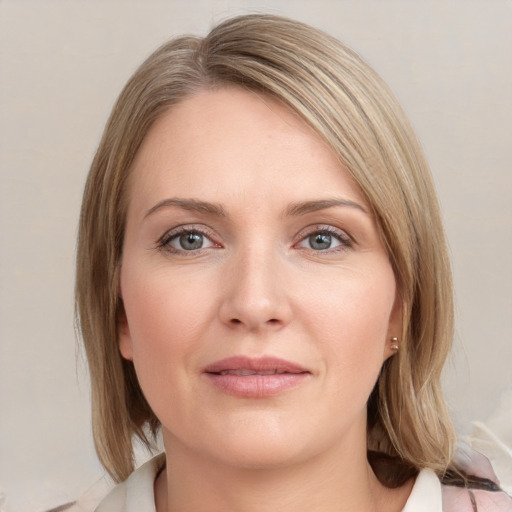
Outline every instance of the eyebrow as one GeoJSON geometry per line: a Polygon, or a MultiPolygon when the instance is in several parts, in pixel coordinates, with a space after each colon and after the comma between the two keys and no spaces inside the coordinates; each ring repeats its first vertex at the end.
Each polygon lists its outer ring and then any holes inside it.
{"type": "Polygon", "coordinates": [[[321,200],[316,200],[294,203],[287,207],[285,211],[285,216],[298,216],[334,207],[347,207],[356,209],[368,214],[367,210],[359,203],[345,199],[319,199],[321,200]]]}
{"type": "Polygon", "coordinates": [[[160,201],[146,212],[144,219],[156,212],[164,208],[173,207],[178,207],[190,211],[222,217],[226,217],[226,213],[224,209],[220,204],[212,203],[190,198],[167,198],[160,201]]]}
{"type": "MultiPolygon", "coordinates": [[[[188,211],[192,211],[204,214],[208,214],[220,217],[228,217],[222,205],[191,198],[167,198],[160,201],[146,212],[144,219],[156,212],[164,208],[173,207],[181,208],[188,211]]],[[[345,199],[322,199],[318,200],[313,200],[302,202],[293,203],[286,208],[284,212],[284,216],[299,216],[325,209],[336,207],[347,207],[359,210],[367,214],[367,210],[357,202],[345,199]]]]}

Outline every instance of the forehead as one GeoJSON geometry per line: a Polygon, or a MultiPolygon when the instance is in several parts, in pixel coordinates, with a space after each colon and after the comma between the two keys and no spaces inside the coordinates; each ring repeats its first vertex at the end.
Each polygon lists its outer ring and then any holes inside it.
{"type": "Polygon", "coordinates": [[[141,195],[150,196],[154,202],[164,193],[175,195],[197,195],[206,200],[218,199],[219,193],[224,193],[226,201],[231,194],[254,193],[264,200],[277,187],[289,189],[291,185],[297,195],[317,194],[326,195],[334,188],[339,187],[359,200],[363,200],[359,190],[334,152],[314,130],[296,114],[272,97],[234,87],[217,90],[208,90],[192,95],[170,109],[156,121],[145,138],[135,158],[130,178],[130,194],[134,200],[141,195]]]}

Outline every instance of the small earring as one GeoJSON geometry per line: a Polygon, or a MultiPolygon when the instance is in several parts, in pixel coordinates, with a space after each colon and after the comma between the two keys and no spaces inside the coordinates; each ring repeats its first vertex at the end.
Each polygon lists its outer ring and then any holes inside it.
{"type": "Polygon", "coordinates": [[[392,344],[390,346],[391,349],[395,351],[397,351],[399,350],[398,339],[397,337],[392,337],[391,340],[392,344]]]}

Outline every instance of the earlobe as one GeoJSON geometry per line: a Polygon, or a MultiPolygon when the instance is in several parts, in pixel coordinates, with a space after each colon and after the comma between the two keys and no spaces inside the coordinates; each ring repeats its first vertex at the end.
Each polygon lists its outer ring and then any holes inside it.
{"type": "Polygon", "coordinates": [[[133,350],[131,336],[127,318],[125,313],[124,308],[118,315],[117,329],[118,333],[118,339],[119,349],[123,358],[132,361],[133,359],[133,350]]]}
{"type": "Polygon", "coordinates": [[[400,348],[400,342],[399,338],[395,337],[388,337],[386,340],[386,344],[384,350],[383,362],[390,358],[394,356],[399,352],[400,348]]]}

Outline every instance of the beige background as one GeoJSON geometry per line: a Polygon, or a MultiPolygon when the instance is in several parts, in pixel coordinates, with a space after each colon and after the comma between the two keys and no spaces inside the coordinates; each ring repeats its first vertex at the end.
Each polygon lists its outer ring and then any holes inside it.
{"type": "Polygon", "coordinates": [[[292,16],[324,29],[346,41],[370,61],[390,84],[410,115],[424,145],[438,186],[453,257],[457,299],[457,335],[454,359],[447,371],[446,386],[449,402],[460,432],[468,432],[471,420],[485,419],[497,404],[500,393],[512,386],[512,2],[508,0],[408,0],[172,1],[0,0],[0,483],[7,497],[6,511],[35,512],[76,496],[101,474],[93,452],[89,422],[87,380],[76,355],[73,327],[73,266],[77,216],[84,179],[111,105],[127,77],[147,54],[167,38],[184,32],[205,33],[212,23],[235,13],[263,10],[292,16]]]}

